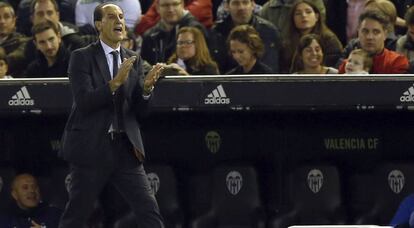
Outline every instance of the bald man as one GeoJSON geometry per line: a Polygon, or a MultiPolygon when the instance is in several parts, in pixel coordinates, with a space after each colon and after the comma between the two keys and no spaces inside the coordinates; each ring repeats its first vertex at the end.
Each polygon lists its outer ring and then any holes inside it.
{"type": "Polygon", "coordinates": [[[0,216],[0,227],[36,228],[53,228],[58,227],[59,219],[62,212],[60,209],[48,206],[46,203],[41,202],[41,196],[38,184],[36,178],[30,174],[25,173],[16,176],[13,181],[11,187],[11,195],[14,200],[14,202],[7,211],[7,214],[0,216]]]}

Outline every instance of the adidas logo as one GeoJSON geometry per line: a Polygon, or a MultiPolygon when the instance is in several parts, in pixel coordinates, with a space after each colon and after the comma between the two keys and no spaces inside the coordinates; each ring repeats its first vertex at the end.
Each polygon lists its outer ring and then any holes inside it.
{"type": "Polygon", "coordinates": [[[409,87],[407,91],[406,90],[400,98],[400,101],[403,102],[414,102],[414,83],[413,86],[409,87]]]}
{"type": "Polygon", "coordinates": [[[222,85],[218,85],[216,89],[215,89],[209,94],[207,96],[204,101],[204,104],[230,104],[230,99],[228,98],[227,97],[222,85]]]}
{"type": "Polygon", "coordinates": [[[31,98],[26,86],[22,86],[18,92],[14,95],[12,97],[8,102],[8,105],[11,106],[33,106],[34,104],[34,100],[32,99],[31,98]]]}

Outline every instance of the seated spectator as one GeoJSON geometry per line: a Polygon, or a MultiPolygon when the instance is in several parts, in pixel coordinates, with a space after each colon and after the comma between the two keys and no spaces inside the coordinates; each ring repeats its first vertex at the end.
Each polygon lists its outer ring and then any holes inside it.
{"type": "Polygon", "coordinates": [[[0,215],[0,227],[9,228],[15,227],[22,228],[33,228],[31,227],[39,228],[43,227],[52,228],[57,228],[62,211],[60,209],[48,206],[47,204],[41,201],[41,196],[37,180],[31,174],[20,174],[15,177],[11,186],[11,195],[15,202],[10,207],[4,215],[0,215]]]}
{"type": "Polygon", "coordinates": [[[398,209],[397,210],[390,223],[390,226],[397,227],[412,227],[410,221],[410,217],[414,217],[412,215],[414,211],[414,194],[410,194],[412,195],[407,196],[400,204],[398,209]]]}
{"type": "Polygon", "coordinates": [[[231,30],[238,25],[250,25],[257,31],[265,46],[266,51],[261,59],[261,61],[271,67],[273,73],[279,73],[279,50],[281,43],[280,32],[272,23],[252,13],[255,6],[255,0],[228,0],[225,4],[231,16],[225,18],[223,21],[218,21],[212,30],[209,42],[211,53],[218,64],[221,72],[227,72],[238,65],[232,58],[229,58],[226,43],[226,41],[231,30]]]}
{"type": "Polygon", "coordinates": [[[232,29],[228,38],[227,42],[229,49],[229,51],[234,59],[239,65],[225,74],[231,75],[238,74],[270,74],[273,72],[272,69],[260,60],[264,53],[264,44],[258,33],[252,26],[248,25],[239,25],[232,29]]]}
{"type": "MultiPolygon", "coordinates": [[[[228,0],[223,0],[217,8],[216,12],[216,16],[215,21],[221,21],[223,20],[230,15],[230,14],[226,6],[226,1],[228,0]]],[[[262,6],[260,5],[255,1],[255,3],[254,7],[253,12],[255,15],[259,15],[260,11],[262,10],[262,6]]]]}
{"type": "Polygon", "coordinates": [[[174,52],[176,47],[176,39],[177,35],[176,33],[180,28],[185,26],[196,27],[203,31],[205,36],[207,33],[203,25],[199,23],[193,15],[188,11],[184,9],[184,0],[159,0],[157,3],[157,9],[161,19],[158,23],[146,32],[143,36],[143,40],[141,50],[141,56],[152,65],[159,63],[165,63],[174,52]]]}
{"type": "Polygon", "coordinates": [[[387,0],[367,0],[364,7],[364,11],[373,10],[378,10],[388,17],[390,23],[389,24],[386,43],[387,43],[387,48],[391,50],[395,50],[396,43],[398,38],[395,33],[395,26],[397,19],[397,12],[395,6],[391,1],[387,0]]]}
{"type": "Polygon", "coordinates": [[[197,28],[191,27],[182,27],[178,32],[177,40],[177,44],[175,53],[169,59],[168,63],[176,63],[180,66],[190,75],[214,75],[219,74],[218,68],[216,63],[212,59],[209,52],[203,33],[197,28]]]}
{"type": "MultiPolygon", "coordinates": [[[[315,34],[309,34],[302,36],[300,40],[298,45],[297,52],[296,68],[296,74],[337,74],[338,70],[334,68],[325,66],[323,64],[324,54],[324,50],[319,36],[315,34]]],[[[295,70],[290,70],[294,72],[295,70]]]]}
{"type": "Polygon", "coordinates": [[[372,58],[368,52],[362,49],[354,49],[350,54],[347,60],[347,62],[345,66],[345,73],[348,74],[367,74],[370,72],[373,62],[372,58]]]}
{"type": "MultiPolygon", "coordinates": [[[[288,29],[289,23],[285,23],[290,20],[289,18],[289,13],[293,5],[296,0],[270,0],[264,4],[259,14],[263,18],[273,23],[280,30],[282,39],[283,40],[287,39],[288,29]]],[[[321,14],[322,18],[326,18],[326,12],[325,5],[323,0],[314,0],[313,2],[318,9],[321,14]]],[[[336,2],[334,3],[337,5],[340,3],[336,2]]]]}
{"type": "Polygon", "coordinates": [[[38,52],[34,61],[30,63],[26,70],[25,76],[29,77],[67,77],[67,70],[70,56],[70,52],[66,48],[62,42],[60,32],[54,23],[50,21],[46,21],[40,23],[33,26],[32,31],[35,45],[38,51],[38,52]]]}
{"type": "Polygon", "coordinates": [[[13,65],[14,62],[12,56],[16,53],[23,52],[25,44],[29,39],[16,31],[16,16],[13,7],[9,4],[4,2],[0,2],[0,46],[5,52],[11,64],[10,68],[16,68],[21,67],[17,65],[13,65]]]}
{"type": "MultiPolygon", "coordinates": [[[[394,24],[397,18],[396,9],[392,2],[388,0],[366,0],[364,6],[364,11],[362,12],[369,11],[380,11],[386,18],[389,22],[387,26],[387,32],[384,46],[389,50],[396,51],[396,45],[398,37],[396,36],[394,31],[395,29],[394,24]]],[[[356,38],[349,41],[346,46],[338,62],[339,63],[348,57],[350,52],[354,49],[361,48],[361,46],[358,39],[356,38]]]]}
{"type": "MultiPolygon", "coordinates": [[[[94,10],[98,5],[102,3],[102,0],[77,0],[75,11],[75,15],[76,25],[81,29],[83,33],[92,34],[96,34],[94,27],[94,20],[93,16],[94,14],[94,10]]],[[[112,2],[122,8],[124,13],[125,23],[128,28],[133,28],[139,20],[142,14],[141,9],[140,0],[112,0],[104,2],[112,2]]]]}
{"type": "MultiPolygon", "coordinates": [[[[207,28],[209,28],[213,25],[212,0],[184,0],[184,8],[190,12],[197,20],[207,28]]],[[[139,23],[135,26],[135,33],[139,35],[143,35],[148,29],[152,27],[160,20],[160,16],[157,10],[157,1],[159,0],[154,0],[151,6],[141,18],[139,23]]]]}
{"type": "MultiPolygon", "coordinates": [[[[51,21],[56,24],[59,30],[61,37],[62,41],[67,49],[71,51],[77,49],[86,45],[87,43],[93,40],[86,42],[82,36],[77,32],[77,27],[71,24],[65,22],[61,22],[60,19],[58,6],[55,0],[33,0],[31,6],[31,19],[33,25],[43,22],[47,20],[51,21]]],[[[24,49],[13,53],[14,54],[8,57],[13,59],[13,66],[18,66],[11,71],[12,76],[23,76],[24,70],[22,66],[26,66],[32,62],[36,57],[36,47],[32,39],[26,42],[24,49]]],[[[11,64],[10,60],[8,64],[11,64]]]]}
{"type": "MultiPolygon", "coordinates": [[[[366,11],[360,15],[359,20],[358,42],[360,43],[361,48],[373,56],[373,66],[370,73],[379,74],[399,74],[406,73],[409,65],[406,57],[396,52],[386,49],[384,43],[386,39],[389,21],[387,17],[381,11],[366,11]]],[[[346,60],[344,60],[339,67],[339,72],[344,74],[345,70],[346,60]]]]}
{"type": "Polygon", "coordinates": [[[0,79],[10,79],[13,77],[9,75],[8,74],[8,65],[6,55],[4,51],[5,50],[0,49],[0,79]]]}
{"type": "Polygon", "coordinates": [[[405,17],[406,24],[407,26],[407,33],[403,36],[398,39],[396,47],[396,52],[397,52],[406,56],[410,62],[414,61],[414,5],[407,10],[405,17]]]}
{"type": "Polygon", "coordinates": [[[282,50],[281,66],[284,73],[292,73],[288,70],[292,70],[295,58],[295,53],[300,53],[296,50],[300,39],[304,35],[312,33],[320,36],[321,43],[324,48],[325,52],[324,54],[325,58],[324,64],[327,66],[334,66],[340,56],[342,49],[342,45],[337,37],[326,25],[317,6],[310,0],[299,0],[294,3],[290,12],[289,19],[286,23],[289,23],[287,38],[284,43],[282,50]]]}

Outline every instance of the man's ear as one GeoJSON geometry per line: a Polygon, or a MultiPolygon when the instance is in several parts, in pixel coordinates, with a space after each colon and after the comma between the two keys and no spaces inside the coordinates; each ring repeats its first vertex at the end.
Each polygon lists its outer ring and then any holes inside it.
{"type": "Polygon", "coordinates": [[[12,198],[17,201],[17,194],[15,190],[12,190],[11,193],[12,198]]]}
{"type": "Polygon", "coordinates": [[[95,21],[95,27],[97,31],[101,31],[101,27],[102,23],[101,21],[95,21]]]}
{"type": "Polygon", "coordinates": [[[33,42],[37,50],[38,49],[39,49],[36,41],[34,37],[33,38],[32,42],[33,42]]]}

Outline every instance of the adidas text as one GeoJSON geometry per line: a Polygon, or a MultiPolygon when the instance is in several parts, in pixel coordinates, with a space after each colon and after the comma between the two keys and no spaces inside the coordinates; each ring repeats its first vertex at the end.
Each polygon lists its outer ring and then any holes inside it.
{"type": "Polygon", "coordinates": [[[414,102],[414,95],[408,95],[404,96],[401,96],[400,99],[401,102],[414,102]]]}
{"type": "Polygon", "coordinates": [[[228,104],[230,103],[230,99],[228,98],[212,97],[214,98],[205,98],[205,99],[204,103],[207,104],[228,104]]]}
{"type": "Polygon", "coordinates": [[[9,103],[8,101],[9,106],[33,106],[34,104],[34,100],[30,99],[29,100],[23,99],[17,99],[15,100],[9,100],[9,103]]]}

